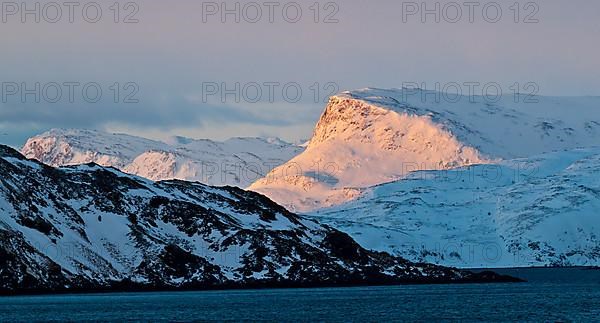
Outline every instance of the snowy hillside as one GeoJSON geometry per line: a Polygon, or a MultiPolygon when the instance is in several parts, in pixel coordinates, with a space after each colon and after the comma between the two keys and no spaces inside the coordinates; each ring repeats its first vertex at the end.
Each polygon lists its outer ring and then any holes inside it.
{"type": "Polygon", "coordinates": [[[387,251],[414,261],[423,261],[461,267],[512,267],[557,265],[564,266],[577,265],[600,266],[600,148],[550,153],[530,158],[505,161],[497,165],[480,165],[448,171],[427,171],[414,173],[403,180],[366,189],[361,197],[354,201],[313,213],[315,218],[348,233],[367,248],[387,251]]]}
{"type": "Polygon", "coordinates": [[[287,163],[275,169],[266,177],[254,183],[250,188],[267,196],[291,210],[305,212],[336,205],[354,199],[360,195],[360,189],[400,179],[416,170],[441,170],[476,164],[489,164],[504,159],[530,156],[551,151],[600,145],[600,97],[570,98],[536,97],[537,103],[531,103],[532,98],[505,96],[493,103],[482,97],[463,96],[456,102],[435,98],[439,93],[428,91],[364,89],[340,94],[331,98],[315,129],[314,134],[306,150],[287,163]]]}
{"type": "Polygon", "coordinates": [[[113,134],[88,130],[53,130],[29,139],[21,151],[26,157],[35,159],[52,166],[78,165],[93,162],[103,166],[111,166],[132,174],[155,180],[177,179],[202,182],[209,185],[247,187],[255,180],[262,177],[275,167],[282,164],[301,152],[304,148],[275,139],[249,138],[235,138],[222,142],[174,137],[166,143],[123,134],[113,134]]]}
{"type": "Polygon", "coordinates": [[[0,293],[40,291],[127,289],[200,288],[261,286],[306,286],[348,284],[373,284],[511,280],[491,273],[477,274],[425,264],[416,264],[385,254],[365,250],[346,234],[291,213],[261,195],[231,187],[216,188],[197,183],[178,181],[154,182],[93,164],[55,168],[27,159],[11,148],[0,146],[0,293]]]}

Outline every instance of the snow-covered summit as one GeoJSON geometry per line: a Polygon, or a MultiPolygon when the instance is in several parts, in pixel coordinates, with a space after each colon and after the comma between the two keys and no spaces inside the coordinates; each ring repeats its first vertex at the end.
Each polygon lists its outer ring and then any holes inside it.
{"type": "Polygon", "coordinates": [[[172,137],[164,142],[123,134],[112,134],[100,131],[73,129],[55,129],[29,139],[21,151],[26,157],[35,159],[52,166],[59,166],[83,164],[93,162],[103,166],[112,166],[129,173],[155,180],[177,179],[203,182],[210,185],[246,187],[275,167],[285,162],[301,152],[304,148],[273,138],[233,138],[223,142],[214,141],[206,139],[200,140],[181,137],[172,137]]]}
{"type": "Polygon", "coordinates": [[[458,95],[418,89],[382,89],[368,88],[359,90],[339,93],[334,99],[360,101],[368,104],[397,112],[428,117],[436,124],[450,132],[461,142],[475,148],[485,155],[507,159],[530,156],[553,151],[594,146],[600,146],[600,97],[553,97],[518,94],[503,95],[496,98],[492,96],[458,95]]]}
{"type": "Polygon", "coordinates": [[[308,211],[339,204],[358,197],[362,188],[401,179],[413,171],[450,169],[468,165],[494,163],[499,160],[527,156],[560,150],[600,145],[600,97],[565,98],[516,95],[503,96],[493,100],[482,96],[468,96],[450,97],[446,94],[431,91],[407,89],[369,89],[341,92],[331,98],[315,129],[313,137],[305,151],[252,185],[250,189],[263,193],[291,210],[308,211]]]}

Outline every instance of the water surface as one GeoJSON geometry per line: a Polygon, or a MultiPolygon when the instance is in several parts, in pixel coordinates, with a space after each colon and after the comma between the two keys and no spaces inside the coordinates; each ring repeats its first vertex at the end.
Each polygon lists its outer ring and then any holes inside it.
{"type": "Polygon", "coordinates": [[[528,283],[444,285],[418,285],[379,287],[217,291],[195,292],[133,293],[4,297],[0,298],[0,316],[2,321],[57,321],[89,320],[196,321],[201,320],[332,321],[388,321],[393,320],[416,321],[574,321],[600,321],[600,270],[570,269],[514,269],[499,271],[530,279],[528,283]]]}

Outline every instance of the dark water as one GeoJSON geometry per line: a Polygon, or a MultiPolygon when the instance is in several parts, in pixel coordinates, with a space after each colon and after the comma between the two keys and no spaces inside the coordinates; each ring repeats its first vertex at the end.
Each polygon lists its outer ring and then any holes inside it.
{"type": "Polygon", "coordinates": [[[228,291],[165,293],[35,296],[0,298],[0,316],[3,321],[74,321],[84,320],[199,321],[211,320],[294,321],[508,321],[552,322],[557,321],[580,321],[589,322],[600,321],[600,270],[568,269],[528,269],[524,270],[503,270],[502,272],[530,279],[528,283],[510,284],[430,285],[382,287],[228,291]]]}

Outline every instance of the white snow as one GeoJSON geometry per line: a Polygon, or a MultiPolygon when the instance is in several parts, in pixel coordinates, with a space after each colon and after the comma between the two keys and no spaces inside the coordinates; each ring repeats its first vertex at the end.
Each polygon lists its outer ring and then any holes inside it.
{"type": "Polygon", "coordinates": [[[305,148],[271,138],[233,138],[224,142],[219,142],[208,140],[198,140],[180,137],[173,138],[166,143],[123,134],[111,134],[99,131],[72,129],[55,129],[29,139],[21,151],[26,157],[35,159],[52,166],[78,165],[93,162],[102,166],[111,166],[129,173],[157,181],[162,180],[177,179],[200,182],[216,186],[230,185],[244,188],[263,176],[275,167],[287,161],[302,151],[305,148]]]}
{"type": "Polygon", "coordinates": [[[369,188],[356,200],[328,209],[323,209],[313,213],[314,218],[348,233],[367,248],[390,252],[414,260],[461,267],[513,267],[559,265],[600,265],[600,148],[550,153],[525,159],[505,161],[495,165],[480,165],[448,171],[430,171],[413,173],[406,179],[369,188]]]}

